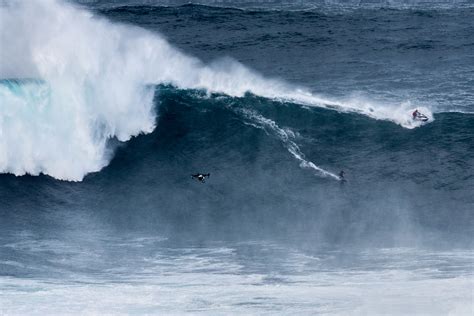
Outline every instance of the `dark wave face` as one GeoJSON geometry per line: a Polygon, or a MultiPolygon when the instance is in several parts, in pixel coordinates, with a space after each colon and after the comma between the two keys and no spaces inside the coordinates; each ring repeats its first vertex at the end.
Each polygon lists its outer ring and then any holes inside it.
{"type": "Polygon", "coordinates": [[[392,314],[467,315],[472,313],[474,211],[474,114],[474,11],[471,3],[356,1],[236,2],[202,1],[191,4],[167,1],[78,1],[78,7],[55,0],[19,2],[0,1],[0,276],[0,315],[118,314],[306,314],[367,315],[392,314]],[[210,174],[203,184],[190,176],[196,173],[210,174]],[[426,121],[411,116],[416,108],[426,116],[426,121]]]}
{"type": "Polygon", "coordinates": [[[381,122],[355,114],[342,114],[329,110],[307,109],[250,95],[240,98],[162,87],[155,90],[158,113],[157,128],[149,135],[141,136],[118,146],[113,160],[104,170],[87,176],[82,183],[64,183],[45,177],[26,177],[2,176],[1,199],[7,203],[2,216],[8,230],[18,230],[17,225],[31,225],[23,219],[34,211],[34,221],[46,221],[40,225],[63,225],[53,219],[60,213],[75,214],[117,229],[155,230],[198,238],[249,238],[278,236],[299,241],[310,238],[314,246],[332,243],[395,245],[424,241],[450,245],[457,242],[468,245],[472,243],[472,185],[473,115],[454,113],[439,114],[431,125],[411,131],[387,122],[381,122]],[[288,140],[298,147],[305,159],[335,173],[342,169],[346,172],[346,183],[322,177],[313,169],[300,167],[301,161],[294,158],[288,140]],[[189,176],[198,170],[211,173],[211,177],[205,185],[192,180],[189,176]]]}

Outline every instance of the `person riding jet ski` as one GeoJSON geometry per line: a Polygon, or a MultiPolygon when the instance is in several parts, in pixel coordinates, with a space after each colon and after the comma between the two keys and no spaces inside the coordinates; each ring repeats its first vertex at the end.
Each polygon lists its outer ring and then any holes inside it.
{"type": "Polygon", "coordinates": [[[415,110],[412,114],[413,120],[417,120],[424,121],[422,122],[428,121],[428,117],[420,112],[416,109],[415,110]]]}
{"type": "Polygon", "coordinates": [[[415,111],[412,113],[413,119],[416,119],[417,117],[420,113],[416,108],[415,111]]]}

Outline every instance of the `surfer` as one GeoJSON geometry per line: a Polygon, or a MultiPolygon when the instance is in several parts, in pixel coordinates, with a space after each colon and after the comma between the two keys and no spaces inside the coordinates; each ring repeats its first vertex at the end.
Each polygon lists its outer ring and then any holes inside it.
{"type": "Polygon", "coordinates": [[[197,174],[191,175],[192,178],[197,180],[201,182],[201,183],[205,183],[205,179],[209,177],[210,177],[210,173],[204,174],[199,173],[197,174]]]}
{"type": "Polygon", "coordinates": [[[345,172],[342,170],[339,172],[339,179],[342,181],[346,181],[344,177],[345,172]]]}

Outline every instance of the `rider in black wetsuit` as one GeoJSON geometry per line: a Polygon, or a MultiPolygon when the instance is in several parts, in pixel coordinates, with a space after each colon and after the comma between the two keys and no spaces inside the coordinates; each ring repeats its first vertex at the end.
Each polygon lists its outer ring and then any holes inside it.
{"type": "Polygon", "coordinates": [[[339,174],[340,181],[341,180],[345,180],[344,175],[345,173],[342,169],[339,174]]]}

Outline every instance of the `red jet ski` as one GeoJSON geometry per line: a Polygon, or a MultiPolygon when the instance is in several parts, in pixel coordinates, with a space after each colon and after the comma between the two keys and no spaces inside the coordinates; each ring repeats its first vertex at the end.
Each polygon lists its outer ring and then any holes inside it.
{"type": "Polygon", "coordinates": [[[428,117],[417,110],[415,110],[412,115],[413,116],[413,120],[425,122],[429,120],[429,118],[428,117]]]}

